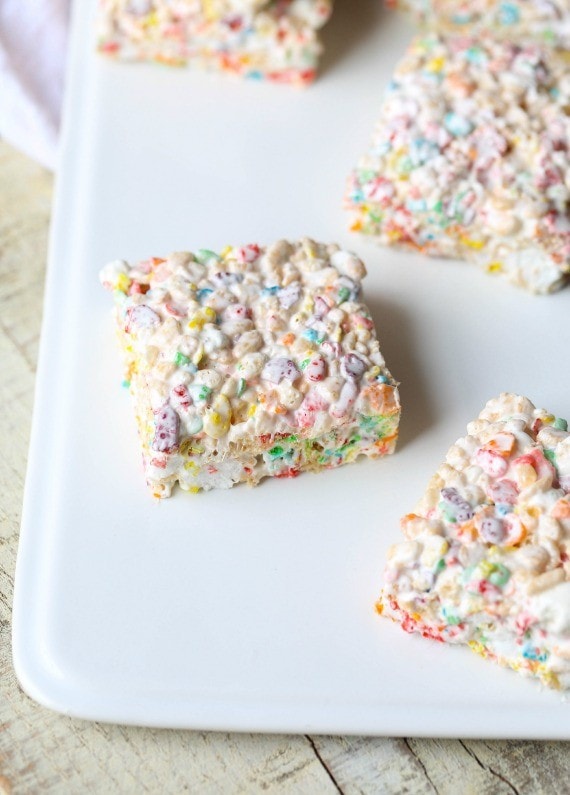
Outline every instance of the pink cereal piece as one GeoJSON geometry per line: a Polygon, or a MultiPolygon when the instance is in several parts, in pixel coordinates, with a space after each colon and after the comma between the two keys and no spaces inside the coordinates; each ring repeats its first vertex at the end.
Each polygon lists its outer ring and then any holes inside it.
{"type": "Polygon", "coordinates": [[[186,312],[180,307],[168,301],[165,305],[165,311],[170,315],[176,318],[182,318],[186,316],[186,312]]]}
{"type": "Polygon", "coordinates": [[[477,463],[488,476],[496,478],[501,477],[508,471],[508,463],[500,454],[485,448],[480,448],[475,455],[475,459],[477,463]]]}
{"type": "Polygon", "coordinates": [[[353,315],[353,321],[355,326],[363,328],[367,330],[371,330],[374,328],[374,324],[372,320],[362,315],[353,315]]]}
{"type": "Polygon", "coordinates": [[[319,412],[328,410],[328,404],[321,396],[314,392],[309,392],[305,397],[300,407],[295,414],[296,420],[299,427],[304,428],[312,427],[319,412]]]}
{"type": "Polygon", "coordinates": [[[369,183],[365,187],[365,193],[366,197],[369,201],[376,202],[382,205],[384,203],[388,204],[395,195],[396,191],[392,182],[383,177],[379,177],[369,183]]]}
{"type": "Polygon", "coordinates": [[[513,461],[513,465],[528,464],[534,468],[539,478],[549,478],[553,481],[557,481],[557,474],[555,469],[551,463],[547,460],[542,452],[537,447],[530,452],[518,457],[513,461]]]}
{"type": "Polygon", "coordinates": [[[285,357],[277,357],[267,362],[261,374],[262,378],[273,383],[278,384],[284,379],[290,380],[293,383],[300,375],[299,371],[293,361],[285,357]]]}
{"type": "Polygon", "coordinates": [[[518,499],[519,489],[514,481],[507,479],[502,479],[504,480],[495,481],[489,484],[487,491],[487,494],[494,503],[511,505],[515,505],[518,499]]]}
{"type": "Polygon", "coordinates": [[[544,425],[544,424],[543,420],[539,417],[537,417],[533,422],[531,428],[534,434],[537,434],[544,425]]]}
{"type": "Polygon", "coordinates": [[[129,307],[126,313],[126,318],[125,331],[131,334],[134,328],[149,328],[160,324],[160,317],[150,306],[143,304],[129,307]]]}
{"type": "Polygon", "coordinates": [[[316,414],[302,406],[296,411],[295,415],[296,421],[299,428],[310,428],[314,425],[316,418],[316,414]]]}
{"type": "Polygon", "coordinates": [[[154,281],[158,282],[162,282],[167,280],[171,274],[171,268],[166,262],[162,262],[154,267],[153,273],[153,277],[154,281]]]}
{"type": "Polygon", "coordinates": [[[344,384],[341,390],[339,398],[336,404],[333,405],[330,410],[331,415],[336,418],[341,418],[345,416],[355,401],[358,394],[358,389],[353,380],[347,380],[344,384]]]}
{"type": "Polygon", "coordinates": [[[523,635],[528,632],[528,631],[534,623],[536,623],[537,619],[528,613],[523,611],[519,615],[516,620],[515,624],[517,631],[520,635],[523,635]]]}
{"type": "Polygon", "coordinates": [[[177,446],[179,437],[180,418],[172,406],[166,403],[162,408],[155,412],[155,433],[152,445],[152,449],[161,452],[169,453],[177,446]]]}
{"type": "Polygon", "coordinates": [[[342,353],[342,349],[341,345],[337,342],[332,342],[328,340],[322,343],[321,347],[324,352],[330,354],[336,358],[340,357],[342,353]]]}
{"type": "Polygon", "coordinates": [[[321,319],[330,311],[331,307],[327,302],[326,299],[321,296],[316,296],[314,300],[314,314],[317,319],[321,319]]]}
{"type": "Polygon", "coordinates": [[[324,359],[320,356],[315,356],[309,363],[305,369],[305,374],[310,381],[317,382],[321,381],[326,377],[327,371],[327,365],[324,359]]]}
{"type": "Polygon", "coordinates": [[[505,530],[505,537],[503,541],[503,545],[508,546],[514,546],[520,543],[525,537],[527,532],[525,527],[518,516],[512,512],[503,518],[503,526],[505,530]]]}
{"type": "Polygon", "coordinates": [[[238,303],[228,305],[224,311],[224,318],[228,320],[238,320],[247,319],[251,318],[252,314],[251,309],[238,303]]]}
{"type": "Polygon", "coordinates": [[[145,293],[144,292],[141,283],[137,281],[132,281],[128,289],[128,295],[141,294],[145,293]]]}
{"type": "Polygon", "coordinates": [[[261,252],[260,247],[256,244],[249,244],[237,250],[237,256],[238,262],[243,264],[250,263],[254,262],[259,256],[261,252]]]}
{"type": "Polygon", "coordinates": [[[177,409],[186,410],[193,404],[193,400],[187,388],[184,384],[180,384],[172,388],[170,398],[172,403],[177,409]]]}

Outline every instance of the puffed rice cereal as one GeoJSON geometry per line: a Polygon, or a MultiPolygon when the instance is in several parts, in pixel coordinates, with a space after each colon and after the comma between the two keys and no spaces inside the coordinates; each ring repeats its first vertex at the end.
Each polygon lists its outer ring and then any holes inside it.
{"type": "Polygon", "coordinates": [[[570,436],[566,421],[536,407],[525,397],[506,393],[488,402],[478,418],[467,427],[467,434],[449,449],[445,463],[437,470],[416,510],[402,518],[401,527],[406,540],[394,545],[389,552],[378,612],[401,624],[402,628],[445,643],[464,644],[485,658],[537,678],[548,687],[570,689],[570,436]]]}
{"type": "Polygon", "coordinates": [[[385,95],[379,123],[371,145],[351,177],[346,202],[352,214],[352,230],[370,235],[382,244],[404,246],[431,255],[472,260],[491,274],[500,274],[513,283],[536,293],[550,293],[567,283],[570,270],[570,116],[570,77],[564,57],[533,43],[522,45],[483,36],[476,39],[463,36],[449,37],[432,34],[416,37],[395,73],[385,95]]]}
{"type": "Polygon", "coordinates": [[[545,45],[570,49],[570,8],[566,0],[392,0],[389,5],[400,8],[410,13],[419,24],[452,33],[464,33],[471,36],[477,31],[492,31],[494,35],[514,40],[533,39],[545,45]]]}
{"type": "Polygon", "coordinates": [[[98,27],[100,52],[126,60],[149,60],[172,65],[187,65],[208,69],[215,69],[253,79],[266,79],[276,82],[304,85],[314,80],[318,60],[323,50],[317,33],[332,13],[332,0],[173,0],[101,0],[98,27]]]}

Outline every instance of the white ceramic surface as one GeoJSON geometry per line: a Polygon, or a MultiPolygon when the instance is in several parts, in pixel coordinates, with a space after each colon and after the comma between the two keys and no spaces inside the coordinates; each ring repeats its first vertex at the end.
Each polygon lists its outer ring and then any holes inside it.
{"type": "Polygon", "coordinates": [[[411,509],[447,448],[490,397],[503,390],[521,391],[559,415],[570,414],[568,367],[559,364],[566,350],[569,291],[547,298],[531,297],[462,263],[430,261],[380,248],[349,234],[341,202],[345,177],[368,141],[385,82],[410,33],[403,21],[382,11],[376,0],[337,0],[337,11],[325,34],[329,51],[321,80],[306,92],[159,67],[114,64],[95,56],[90,4],[76,8],[63,160],[57,193],[33,431],[18,565],[14,617],[14,658],[19,681],[34,699],[61,712],[90,719],[161,726],[271,731],[503,737],[570,738],[570,706],[558,695],[464,651],[407,635],[374,613],[386,548],[399,537],[398,517],[411,509]],[[306,234],[350,246],[368,261],[366,290],[390,369],[401,380],[404,411],[399,452],[388,460],[358,464],[333,472],[194,496],[180,494],[158,505],[145,490],[128,393],[120,388],[121,366],[112,326],[110,297],[99,287],[97,271],[108,259],[138,257],[306,234]]]}

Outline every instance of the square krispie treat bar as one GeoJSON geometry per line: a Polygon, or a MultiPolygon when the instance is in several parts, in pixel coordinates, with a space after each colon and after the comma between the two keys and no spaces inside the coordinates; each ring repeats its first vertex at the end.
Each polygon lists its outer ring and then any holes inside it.
{"type": "Polygon", "coordinates": [[[384,244],[401,245],[432,255],[473,260],[490,273],[503,275],[511,282],[537,293],[548,293],[563,286],[570,270],[570,150],[570,75],[563,57],[533,44],[522,46],[492,38],[444,37],[432,33],[415,38],[388,87],[373,142],[350,179],[346,202],[353,215],[352,229],[371,235],[384,244]]]}
{"type": "Polygon", "coordinates": [[[304,85],[313,80],[322,50],[318,32],[332,13],[332,0],[175,0],[100,0],[99,28],[99,48],[102,52],[128,60],[151,60],[174,65],[190,65],[229,72],[250,78],[304,85]]]}
{"type": "Polygon", "coordinates": [[[398,7],[410,13],[419,24],[450,33],[464,33],[472,35],[477,31],[492,31],[493,35],[518,40],[533,38],[546,45],[568,48],[570,44],[570,7],[567,0],[392,0],[389,5],[398,7]]]}
{"type": "Polygon", "coordinates": [[[505,393],[490,401],[477,419],[467,427],[467,435],[452,446],[415,511],[402,518],[402,530],[407,539],[390,549],[378,611],[402,625],[404,630],[447,643],[465,644],[481,656],[525,674],[538,677],[544,684],[556,688],[570,688],[570,438],[566,421],[536,408],[527,398],[505,393]]]}
{"type": "Polygon", "coordinates": [[[254,245],[226,249],[219,254],[206,250],[151,259],[132,265],[120,260],[107,265],[100,274],[103,285],[115,293],[117,322],[135,408],[147,482],[155,497],[168,497],[175,482],[187,491],[230,487],[242,481],[254,485],[266,476],[293,478],[301,472],[335,468],[362,455],[374,458],[394,451],[400,415],[398,389],[384,362],[369,311],[359,298],[365,267],[358,258],[334,245],[322,245],[306,239],[293,243],[281,240],[264,249],[254,245]]]}

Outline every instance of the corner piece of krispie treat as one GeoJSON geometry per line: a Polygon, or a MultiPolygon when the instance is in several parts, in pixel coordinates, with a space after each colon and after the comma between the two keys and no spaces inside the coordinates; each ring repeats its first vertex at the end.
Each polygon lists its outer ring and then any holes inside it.
{"type": "Polygon", "coordinates": [[[568,49],[570,45],[570,9],[567,0],[489,0],[393,0],[389,5],[398,7],[410,13],[416,22],[422,25],[450,33],[458,33],[472,35],[481,31],[492,31],[493,35],[514,40],[534,39],[545,45],[568,49]]]}
{"type": "Polygon", "coordinates": [[[415,511],[402,519],[402,530],[407,539],[390,549],[378,611],[401,624],[404,630],[447,643],[465,644],[482,656],[527,675],[535,676],[552,688],[570,688],[570,438],[566,421],[537,408],[525,397],[505,393],[490,401],[477,419],[467,427],[467,436],[458,440],[448,451],[446,461],[435,474],[415,511]]]}
{"type": "Polygon", "coordinates": [[[346,202],[353,215],[352,229],[375,237],[381,244],[405,246],[430,255],[473,260],[491,274],[502,274],[511,282],[536,293],[550,293],[567,283],[570,266],[569,172],[570,118],[567,111],[570,100],[570,77],[563,56],[530,43],[524,46],[483,36],[477,39],[429,34],[414,39],[388,87],[372,144],[350,179],[346,202]]]}
{"type": "Polygon", "coordinates": [[[167,497],[177,481],[186,492],[230,487],[242,481],[255,486],[263,477],[289,478],[307,470],[315,472],[353,461],[360,455],[376,458],[394,451],[398,431],[400,408],[397,386],[383,360],[370,312],[359,298],[365,267],[357,257],[335,245],[323,245],[306,239],[293,243],[281,240],[263,249],[255,245],[226,249],[219,254],[206,250],[151,259],[131,265],[123,261],[112,262],[101,271],[101,282],[115,294],[117,324],[135,408],[147,482],[155,497],[167,497]]]}
{"type": "Polygon", "coordinates": [[[126,60],[149,60],[174,65],[187,65],[233,73],[245,77],[302,85],[308,84],[314,79],[322,48],[318,32],[332,14],[332,0],[176,0],[100,0],[98,31],[100,52],[126,60]]]}

